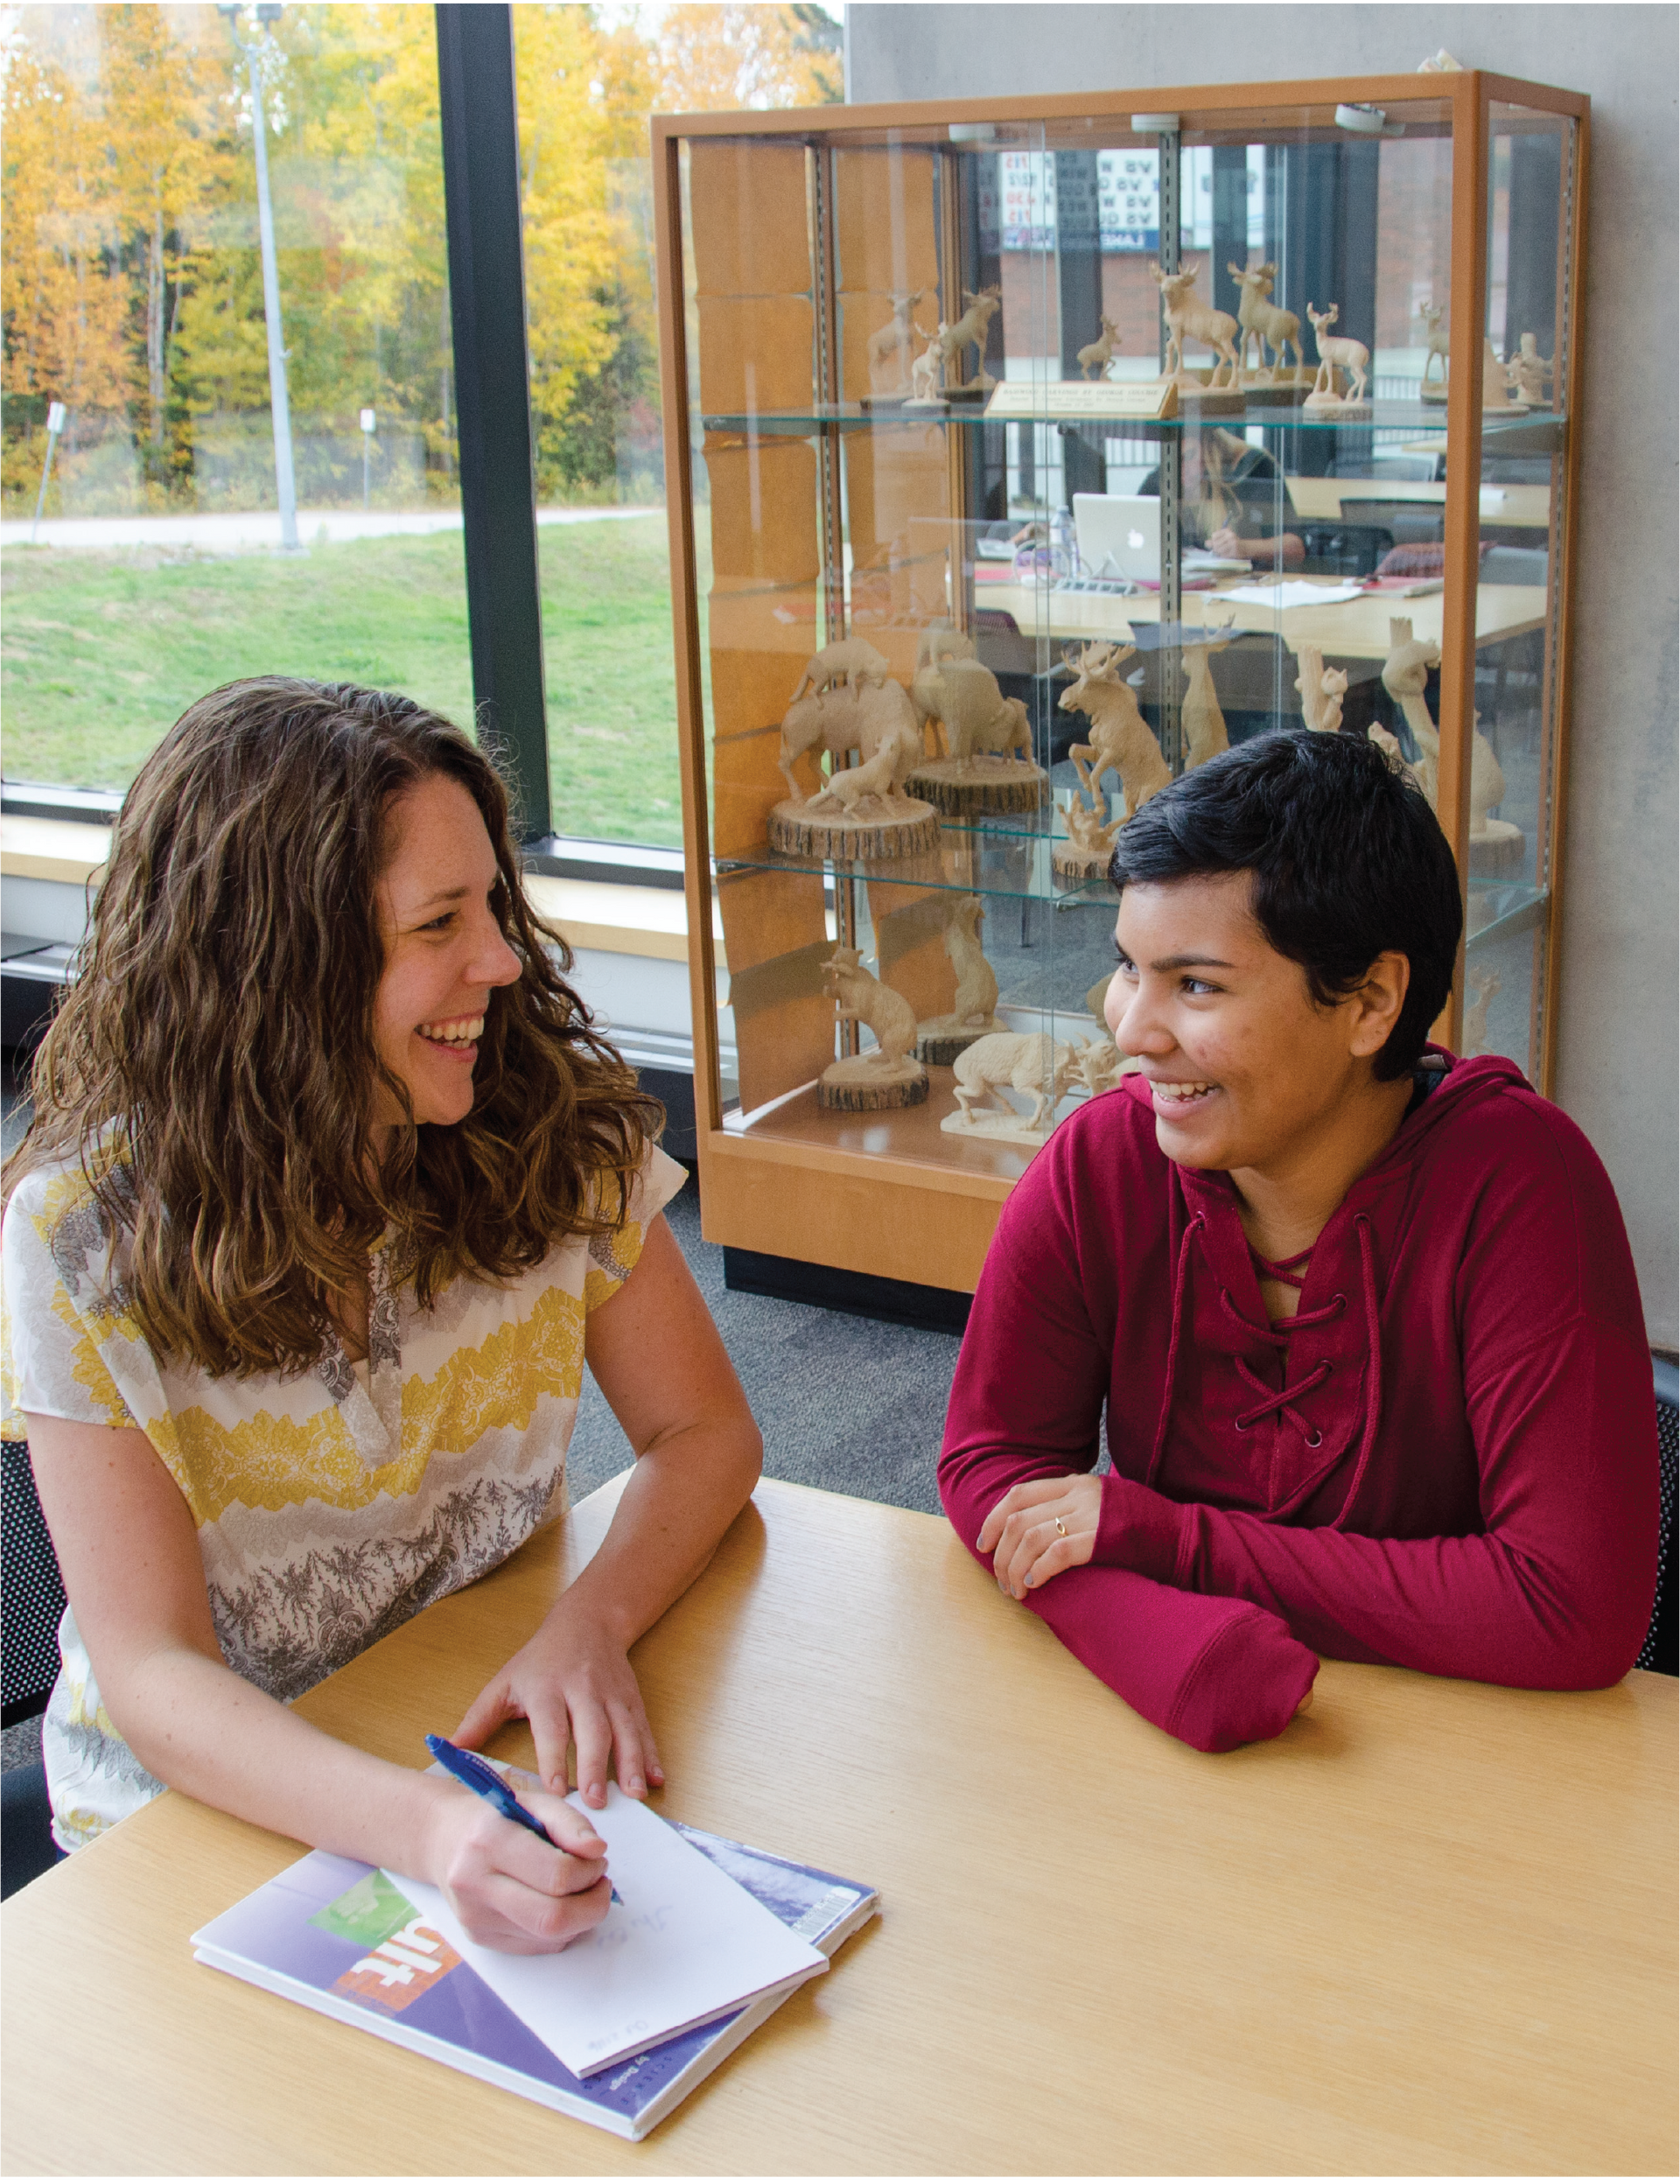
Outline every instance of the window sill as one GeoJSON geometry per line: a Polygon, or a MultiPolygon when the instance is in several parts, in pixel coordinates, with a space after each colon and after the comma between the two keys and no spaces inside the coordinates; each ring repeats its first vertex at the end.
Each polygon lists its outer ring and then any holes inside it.
{"type": "MultiPolygon", "coordinates": [[[[688,961],[687,898],[666,884],[640,885],[559,877],[535,871],[527,875],[527,894],[539,914],[556,927],[574,948],[679,962],[688,961]]],[[[85,887],[102,874],[110,850],[110,827],[8,813],[0,816],[0,877],[50,880],[85,887]]],[[[714,906],[713,935],[721,963],[723,933],[714,906]]]]}
{"type": "Polygon", "coordinates": [[[0,815],[0,876],[51,880],[85,886],[102,872],[109,854],[112,830],[108,826],[9,814],[0,815]]]}
{"type": "MultiPolygon", "coordinates": [[[[689,960],[687,897],[662,887],[556,878],[540,873],[527,873],[526,888],[528,900],[543,918],[558,928],[572,948],[682,962],[689,960]]],[[[714,903],[712,922],[714,946],[721,966],[724,934],[714,903]]]]}

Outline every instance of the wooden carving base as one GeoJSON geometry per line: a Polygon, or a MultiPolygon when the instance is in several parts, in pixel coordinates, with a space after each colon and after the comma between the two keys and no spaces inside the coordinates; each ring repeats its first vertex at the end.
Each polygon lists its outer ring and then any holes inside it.
{"type": "Polygon", "coordinates": [[[1468,864],[1471,875],[1488,878],[1510,878],[1521,875],[1528,860],[1525,833],[1512,822],[1489,818],[1487,836],[1468,841],[1468,864]]]}
{"type": "Polygon", "coordinates": [[[927,1101],[929,1078],[920,1062],[906,1056],[890,1062],[877,1053],[850,1058],[832,1064],[819,1078],[818,1098],[822,1108],[854,1112],[867,1112],[913,1107],[927,1101]]]}
{"type": "Polygon", "coordinates": [[[908,777],[905,786],[942,812],[959,818],[1036,811],[1048,798],[1048,775],[1041,766],[1017,759],[938,760],[918,766],[908,777]]]}
{"type": "Polygon", "coordinates": [[[1036,1150],[1044,1144],[1054,1125],[1054,1115],[1047,1116],[1045,1124],[1036,1130],[1029,1127],[1027,1116],[1012,1110],[1006,1114],[1001,1110],[976,1110],[972,1120],[965,1120],[960,1108],[941,1119],[941,1131],[961,1137],[981,1137],[1012,1142],[1036,1150]]]}
{"type": "Polygon", "coordinates": [[[994,1016],[974,1022],[961,1023],[949,1016],[927,1020],[919,1025],[915,1052],[918,1060],[926,1064],[949,1067],[965,1049],[981,1038],[1006,1029],[994,1016]]]}
{"type": "Polygon", "coordinates": [[[897,794],[884,808],[849,813],[810,810],[810,805],[787,799],[774,807],[768,820],[768,837],[771,848],[785,854],[851,860],[886,859],[922,852],[937,847],[940,828],[938,815],[930,803],[897,794]]]}
{"type": "Polygon", "coordinates": [[[1248,407],[1298,407],[1305,403],[1311,387],[1311,376],[1304,380],[1279,382],[1260,377],[1244,381],[1242,389],[1248,407]]]}
{"type": "Polygon", "coordinates": [[[1373,414],[1370,402],[1355,402],[1339,397],[1320,396],[1308,397],[1302,405],[1305,413],[1348,423],[1369,421],[1373,414]]]}
{"type": "Polygon", "coordinates": [[[1068,886],[1081,885],[1106,875],[1111,855],[1110,851],[1088,852],[1076,849],[1070,841],[1058,839],[1052,844],[1051,860],[1054,878],[1060,884],[1068,886]]]}

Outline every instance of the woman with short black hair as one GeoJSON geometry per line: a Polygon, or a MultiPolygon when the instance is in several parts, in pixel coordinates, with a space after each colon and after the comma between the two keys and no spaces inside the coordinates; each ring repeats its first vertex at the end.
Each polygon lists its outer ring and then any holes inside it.
{"type": "Polygon", "coordinates": [[[1321,1654],[1512,1685],[1571,1690],[1614,1683],[1634,1662],[1652,1611],[1658,1530],[1656,1428],[1638,1287],[1614,1189],[1583,1134],[1501,1057],[1458,1060],[1426,1040],[1450,990],[1462,917],[1453,858],[1423,794],[1365,738],[1298,732],[1251,740],[1171,784],[1121,830],[1110,874],[1120,896],[1108,1022],[1138,1071],[1059,1127],[1005,1205],[977,1290],[953,1388],[939,1480],[952,1523],[1009,1594],[1031,1605],[1082,1660],[1147,1718],[1205,1750],[1277,1734],[1306,1703],[1321,1654]],[[1101,1432],[1113,1467],[1096,1474],[1101,1432]]]}
{"type": "Polygon", "coordinates": [[[292,1838],[436,1880],[479,1940],[522,1952],[562,1948],[606,1914],[601,1840],[565,1797],[570,1744],[585,1803],[604,1805],[609,1763],[632,1796],[664,1779],[627,1648],[701,1571],[758,1477],[760,1441],[744,1396],[661,1210],[684,1177],[654,1142],[662,1117],[565,981],[570,956],[526,901],[502,784],[486,756],[458,729],[403,696],[266,677],[230,685],[192,706],[150,758],[124,802],[81,967],[35,1063],[33,1124],[6,1173],[4,1410],[25,1435],[69,1600],[43,1741],[58,1844],[74,1851],[168,1784],[292,1838]],[[452,1784],[336,1743],[284,1705],[425,1605],[494,1568],[565,1505],[565,1459],[586,1361],[639,1457],[595,1558],[449,1730],[478,1745],[512,1716],[528,1718],[545,1788],[530,1795],[547,1843],[452,1784]]]}

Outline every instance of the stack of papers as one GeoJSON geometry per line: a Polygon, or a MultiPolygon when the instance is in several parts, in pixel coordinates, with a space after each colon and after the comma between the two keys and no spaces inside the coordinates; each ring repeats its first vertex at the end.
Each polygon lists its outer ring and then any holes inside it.
{"type": "Polygon", "coordinates": [[[1325,585],[1304,579],[1282,579],[1239,585],[1224,590],[1220,596],[1224,600],[1264,606],[1281,612],[1305,606],[1326,606],[1362,597],[1362,587],[1357,584],[1325,585]]]}
{"type": "Polygon", "coordinates": [[[879,1898],[867,1886],[659,1818],[610,1786],[608,1810],[587,1816],[607,1843],[617,1900],[592,1936],[558,1954],[524,1958],[486,1950],[468,1939],[433,1887],[326,1852],[312,1852],[192,1936],[198,1961],[627,2139],[641,2139],[876,1912],[879,1898]]]}

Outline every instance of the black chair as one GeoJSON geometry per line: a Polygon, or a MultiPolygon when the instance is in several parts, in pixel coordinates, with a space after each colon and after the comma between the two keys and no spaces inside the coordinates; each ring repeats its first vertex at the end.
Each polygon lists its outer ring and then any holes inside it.
{"type": "Polygon", "coordinates": [[[1437,502],[1356,497],[1341,499],[1339,505],[1343,521],[1382,525],[1390,531],[1395,546],[1440,543],[1444,539],[1444,505],[1437,502]]]}
{"type": "MultiPolygon", "coordinates": [[[[0,1691],[6,1729],[43,1713],[60,1666],[57,1632],[66,1601],[55,1556],[36,1492],[26,1444],[20,1441],[0,1442],[0,1544],[4,1552],[4,1587],[0,1589],[0,1691]]],[[[0,1780],[0,1898],[49,1869],[60,1855],[52,1839],[44,1767],[38,1761],[6,1771],[0,1780]]]]}
{"type": "Polygon", "coordinates": [[[1657,1590],[1650,1627],[1635,1666],[1672,1676],[1680,1675],[1680,1645],[1677,1642],[1676,1604],[1676,1474],[1680,1465],[1680,1368],[1665,1360],[1654,1361],[1659,1446],[1661,1516],[1657,1590]]]}
{"type": "Polygon", "coordinates": [[[1292,526],[1302,538],[1305,550],[1303,572],[1360,579],[1374,574],[1380,561],[1396,543],[1392,529],[1384,522],[1348,519],[1307,519],[1295,522],[1292,526]]]}

